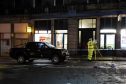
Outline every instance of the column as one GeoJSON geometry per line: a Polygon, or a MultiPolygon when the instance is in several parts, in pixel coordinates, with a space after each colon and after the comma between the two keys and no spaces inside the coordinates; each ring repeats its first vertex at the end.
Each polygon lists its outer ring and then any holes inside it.
{"type": "Polygon", "coordinates": [[[77,51],[78,41],[78,25],[79,21],[77,19],[71,18],[69,19],[68,20],[68,48],[70,52],[70,55],[75,56],[77,55],[77,51]]]}
{"type": "Polygon", "coordinates": [[[29,41],[33,42],[31,41],[35,40],[33,39],[34,35],[34,30],[35,32],[34,27],[34,22],[35,21],[31,20],[28,22],[28,26],[31,27],[31,32],[27,32],[29,33],[29,41]]]}
{"type": "Polygon", "coordinates": [[[97,24],[96,30],[96,34],[97,46],[99,49],[100,45],[100,17],[97,17],[97,21],[96,26],[97,24]]]}
{"type": "Polygon", "coordinates": [[[54,44],[54,19],[52,19],[51,22],[51,44],[55,45],[54,44]]]}
{"type": "MultiPolygon", "coordinates": [[[[117,23],[116,35],[115,42],[115,49],[120,49],[121,48],[120,41],[121,40],[120,37],[121,35],[120,34],[121,24],[121,20],[118,20],[117,23]]],[[[120,16],[120,18],[121,18],[121,17],[120,16]]]]}
{"type": "Polygon", "coordinates": [[[15,40],[14,27],[14,23],[11,23],[11,48],[14,47],[15,41],[13,40],[15,40]]]}

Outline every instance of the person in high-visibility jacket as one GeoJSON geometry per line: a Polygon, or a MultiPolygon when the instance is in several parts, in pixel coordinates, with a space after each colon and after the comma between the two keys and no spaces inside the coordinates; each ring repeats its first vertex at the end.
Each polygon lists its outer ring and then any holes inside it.
{"type": "Polygon", "coordinates": [[[87,44],[88,46],[88,60],[91,61],[92,59],[92,57],[94,49],[94,43],[92,39],[93,38],[89,38],[89,40],[87,44]]]}

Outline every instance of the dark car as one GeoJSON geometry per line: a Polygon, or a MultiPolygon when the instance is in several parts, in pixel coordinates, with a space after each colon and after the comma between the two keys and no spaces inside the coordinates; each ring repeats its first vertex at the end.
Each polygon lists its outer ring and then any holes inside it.
{"type": "Polygon", "coordinates": [[[52,61],[53,64],[57,64],[62,62],[69,57],[69,53],[68,50],[64,49],[58,49],[54,46],[46,42],[30,42],[26,43],[24,48],[11,48],[10,51],[10,56],[15,59],[17,60],[17,62],[21,64],[26,62],[27,61],[31,62],[35,59],[46,58],[52,61]]]}

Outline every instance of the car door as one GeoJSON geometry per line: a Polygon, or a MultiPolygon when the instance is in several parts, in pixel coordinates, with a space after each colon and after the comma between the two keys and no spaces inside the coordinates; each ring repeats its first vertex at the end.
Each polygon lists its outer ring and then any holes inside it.
{"type": "Polygon", "coordinates": [[[47,45],[44,43],[43,44],[41,47],[41,52],[44,58],[49,58],[50,57],[52,53],[52,49],[47,45]]]}
{"type": "Polygon", "coordinates": [[[32,58],[37,58],[41,56],[41,49],[39,47],[38,43],[32,42],[34,43],[30,43],[26,46],[28,46],[26,50],[27,51],[27,55],[29,55],[31,59],[32,58]]]}

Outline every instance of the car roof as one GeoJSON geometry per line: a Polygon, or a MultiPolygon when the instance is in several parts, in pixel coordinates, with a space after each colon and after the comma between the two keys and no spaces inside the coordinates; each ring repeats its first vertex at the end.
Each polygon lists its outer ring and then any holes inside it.
{"type": "Polygon", "coordinates": [[[46,43],[44,42],[27,42],[30,43],[46,43]]]}

